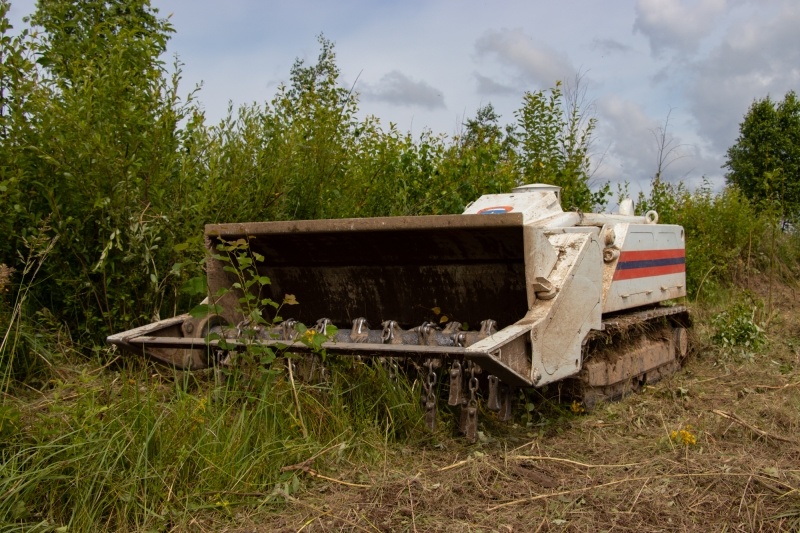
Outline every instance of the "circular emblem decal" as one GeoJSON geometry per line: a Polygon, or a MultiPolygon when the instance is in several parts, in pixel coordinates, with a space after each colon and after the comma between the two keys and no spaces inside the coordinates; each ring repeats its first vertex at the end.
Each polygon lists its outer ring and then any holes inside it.
{"type": "Polygon", "coordinates": [[[502,214],[510,212],[513,210],[513,206],[492,206],[494,207],[489,207],[479,210],[477,214],[502,214]]]}

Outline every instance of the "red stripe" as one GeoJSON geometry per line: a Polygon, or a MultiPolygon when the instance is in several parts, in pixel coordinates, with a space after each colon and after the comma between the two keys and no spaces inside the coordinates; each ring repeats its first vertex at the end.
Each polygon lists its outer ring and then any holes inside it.
{"type": "Polygon", "coordinates": [[[622,270],[616,270],[613,279],[614,281],[664,275],[685,272],[685,264],[677,264],[675,265],[670,265],[651,267],[622,270]]]}
{"type": "Polygon", "coordinates": [[[685,257],[685,249],[663,249],[661,250],[626,251],[622,251],[620,255],[620,261],[634,261],[643,260],[664,259],[685,257]]]}

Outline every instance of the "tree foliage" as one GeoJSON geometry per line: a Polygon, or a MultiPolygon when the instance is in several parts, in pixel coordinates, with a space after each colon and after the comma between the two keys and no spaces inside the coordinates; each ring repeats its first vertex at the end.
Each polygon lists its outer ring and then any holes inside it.
{"type": "MultiPolygon", "coordinates": [[[[42,0],[31,18],[35,36],[24,42],[21,56],[34,58],[37,68],[27,67],[37,84],[31,89],[17,84],[13,90],[33,95],[29,99],[6,102],[9,115],[16,117],[13,131],[4,141],[4,150],[14,150],[6,160],[18,190],[25,191],[10,222],[11,249],[22,250],[24,241],[46,229],[51,238],[59,237],[50,259],[43,267],[43,276],[50,281],[36,292],[39,305],[55,310],[82,335],[93,337],[125,321],[135,323],[159,314],[170,269],[162,247],[171,240],[168,214],[176,210],[178,126],[184,112],[177,94],[177,77],[169,76],[160,59],[173,28],[146,1],[116,2],[97,0],[42,0]],[[136,270],[145,281],[133,279],[136,270]]],[[[0,260],[13,262],[13,255],[0,260]]]]}
{"type": "Polygon", "coordinates": [[[514,149],[513,128],[500,126],[500,117],[490,103],[477,110],[474,118],[465,120],[463,132],[445,149],[443,159],[439,168],[440,182],[437,186],[447,194],[440,199],[440,208],[442,212],[455,213],[462,211],[467,204],[481,195],[508,191],[520,182],[517,168],[518,158],[514,149]]]}
{"type": "Polygon", "coordinates": [[[734,145],[729,148],[725,165],[728,170],[726,177],[727,183],[736,187],[753,200],[776,204],[785,222],[796,224],[800,216],[800,102],[795,92],[789,91],[782,101],[775,102],[769,96],[753,103],[741,123],[739,136],[734,145]]]}
{"type": "Polygon", "coordinates": [[[548,91],[526,92],[523,98],[523,107],[516,112],[517,128],[513,133],[519,156],[519,164],[522,181],[526,183],[548,183],[562,187],[562,201],[566,209],[578,209],[589,211],[596,207],[604,207],[610,189],[606,186],[594,193],[590,186],[590,163],[589,152],[591,136],[596,126],[596,118],[584,116],[584,111],[575,99],[565,100],[561,82],[548,91]]]}

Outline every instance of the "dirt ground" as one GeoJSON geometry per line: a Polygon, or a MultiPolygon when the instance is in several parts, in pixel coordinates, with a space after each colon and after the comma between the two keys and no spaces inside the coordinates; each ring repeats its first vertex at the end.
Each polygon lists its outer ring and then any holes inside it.
{"type": "Polygon", "coordinates": [[[300,491],[286,498],[286,503],[242,518],[234,532],[428,531],[748,531],[799,531],[800,525],[800,329],[795,291],[784,289],[769,319],[770,343],[752,362],[722,353],[702,340],[704,331],[694,331],[693,351],[680,372],[620,401],[598,405],[592,412],[575,414],[566,407],[543,406],[552,411],[528,427],[519,417],[514,424],[501,424],[484,412],[482,419],[482,439],[473,446],[445,434],[411,447],[388,446],[382,464],[367,467],[357,464],[304,464],[299,470],[306,482],[300,491]]]}

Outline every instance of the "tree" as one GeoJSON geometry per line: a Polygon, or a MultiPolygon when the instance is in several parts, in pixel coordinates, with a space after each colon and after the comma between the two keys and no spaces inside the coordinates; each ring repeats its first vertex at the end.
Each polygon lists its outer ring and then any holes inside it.
{"type": "Polygon", "coordinates": [[[656,147],[656,169],[651,182],[651,187],[649,197],[640,190],[636,206],[638,214],[643,215],[652,209],[658,213],[660,223],[676,223],[676,217],[681,201],[688,194],[682,180],[672,184],[664,178],[664,173],[671,164],[685,156],[681,154],[681,148],[685,146],[677,141],[668,131],[672,108],[670,108],[662,126],[650,130],[656,147]]]}
{"type": "Polygon", "coordinates": [[[591,136],[596,125],[596,118],[587,117],[582,107],[579,89],[573,90],[565,100],[560,81],[548,93],[544,91],[526,92],[523,98],[523,107],[515,113],[517,118],[517,128],[515,135],[521,175],[525,183],[548,183],[562,187],[562,201],[566,209],[578,208],[585,211],[604,207],[609,191],[608,183],[593,194],[590,187],[590,164],[589,151],[591,136]]]}
{"type": "Polygon", "coordinates": [[[781,102],[774,102],[769,96],[752,104],[740,126],[740,133],[735,144],[728,149],[726,162],[723,168],[727,168],[726,182],[736,187],[750,199],[774,205],[778,209],[785,224],[795,224],[800,216],[800,102],[795,92],[790,90],[781,102]]]}
{"type": "MultiPolygon", "coordinates": [[[[187,208],[179,191],[178,126],[187,110],[177,95],[179,68],[170,77],[161,59],[173,30],[168,20],[160,17],[148,0],[39,0],[30,21],[33,27],[28,52],[37,65],[37,97],[26,109],[23,117],[29,127],[10,130],[21,147],[12,167],[24,192],[19,210],[13,212],[13,236],[19,240],[6,252],[12,261],[22,239],[38,234],[38,228],[48,227],[48,234],[60,237],[41,272],[49,282],[32,290],[32,300],[63,317],[78,335],[94,336],[118,329],[115,323],[129,325],[158,315],[168,285],[173,282],[171,253],[178,229],[167,219],[187,208]]],[[[17,101],[3,104],[17,109],[17,101]]],[[[196,189],[184,183],[184,190],[196,189]]]]}
{"type": "Polygon", "coordinates": [[[513,149],[512,138],[501,128],[498,115],[490,103],[478,109],[474,118],[467,119],[463,124],[463,130],[447,147],[438,170],[435,189],[444,192],[437,203],[434,213],[461,213],[467,205],[483,194],[508,192],[519,182],[515,163],[516,155],[513,149]]]}
{"type": "Polygon", "coordinates": [[[334,43],[321,35],[317,37],[321,48],[316,63],[310,64],[298,58],[291,68],[289,86],[281,86],[272,102],[273,115],[272,134],[279,132],[281,153],[277,154],[284,177],[280,187],[287,192],[281,199],[287,218],[309,219],[339,217],[337,199],[348,192],[340,188],[346,181],[349,159],[354,147],[358,122],[355,116],[358,110],[357,95],[340,84],[340,70],[337,64],[334,43]]]}
{"type": "Polygon", "coordinates": [[[52,72],[54,81],[62,88],[74,87],[91,79],[96,79],[109,73],[99,67],[125,67],[129,76],[124,82],[130,87],[145,88],[161,75],[159,57],[165,51],[169,37],[173,30],[167,19],[158,18],[158,10],[150,7],[150,0],[38,0],[36,11],[31,18],[31,23],[43,31],[38,62],[52,72]]]}
{"type": "Polygon", "coordinates": [[[25,210],[25,201],[29,188],[24,182],[24,166],[20,162],[24,160],[27,147],[24,139],[32,128],[32,111],[41,92],[38,88],[38,74],[30,57],[30,39],[27,31],[23,31],[13,36],[8,14],[10,3],[6,0],[0,0],[0,233],[6,237],[0,243],[0,263],[6,262],[11,266],[15,258],[19,239],[15,222],[25,210]]]}

